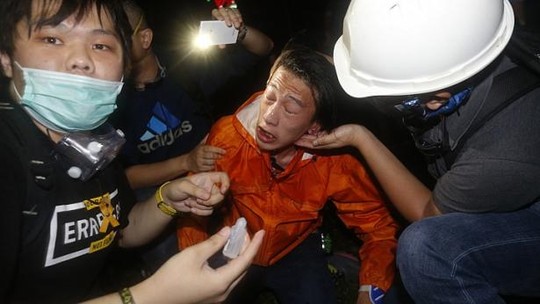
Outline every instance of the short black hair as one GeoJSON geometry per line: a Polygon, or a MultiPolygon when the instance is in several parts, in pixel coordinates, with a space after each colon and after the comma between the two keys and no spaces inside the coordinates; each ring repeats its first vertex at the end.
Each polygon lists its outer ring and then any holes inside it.
{"type": "Polygon", "coordinates": [[[314,120],[321,125],[321,129],[327,131],[333,129],[336,125],[336,103],[338,98],[340,98],[340,88],[335,69],[332,63],[324,56],[320,53],[310,48],[298,45],[284,50],[276,60],[270,72],[270,79],[277,69],[281,67],[292,73],[304,81],[311,89],[314,97],[316,110],[314,120]]]}
{"type": "Polygon", "coordinates": [[[123,0],[0,0],[0,28],[2,32],[0,36],[0,52],[12,57],[14,52],[14,43],[17,33],[17,25],[20,21],[25,20],[29,26],[35,21],[34,28],[29,28],[29,32],[45,25],[57,25],[70,16],[75,14],[77,22],[81,21],[83,17],[95,7],[96,5],[100,19],[103,12],[108,13],[114,25],[122,44],[124,64],[124,69],[126,70],[130,61],[131,39],[131,27],[122,5],[123,0]],[[37,20],[32,21],[32,6],[35,1],[39,1],[40,12],[37,16],[37,20]]]}

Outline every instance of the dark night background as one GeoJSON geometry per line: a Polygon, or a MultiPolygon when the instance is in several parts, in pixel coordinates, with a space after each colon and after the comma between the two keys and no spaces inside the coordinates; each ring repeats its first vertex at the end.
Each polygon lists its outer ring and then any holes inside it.
{"type": "MultiPolygon", "coordinates": [[[[277,0],[272,2],[256,0],[238,0],[236,2],[243,16],[245,23],[261,30],[270,36],[275,41],[278,50],[292,36],[299,31],[305,29],[320,31],[320,42],[327,42],[332,44],[341,32],[341,25],[349,0],[336,0],[328,1],[314,0],[310,1],[304,0],[277,0]]],[[[178,28],[178,25],[186,25],[190,23],[196,27],[199,20],[206,20],[211,18],[210,10],[215,7],[213,1],[201,0],[180,1],[160,0],[153,1],[139,0],[140,5],[147,10],[149,16],[154,17],[151,21],[161,35],[158,39],[160,43],[178,28]]]]}

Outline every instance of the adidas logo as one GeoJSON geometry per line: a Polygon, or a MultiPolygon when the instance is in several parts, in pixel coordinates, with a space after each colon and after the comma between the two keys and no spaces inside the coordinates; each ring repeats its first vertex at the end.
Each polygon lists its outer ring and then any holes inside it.
{"type": "Polygon", "coordinates": [[[141,144],[137,145],[138,149],[141,153],[148,154],[164,146],[169,146],[174,144],[175,140],[184,134],[190,132],[193,128],[193,127],[190,121],[182,121],[169,112],[165,106],[158,102],[153,109],[153,115],[147,124],[147,130],[140,138],[141,144]]]}

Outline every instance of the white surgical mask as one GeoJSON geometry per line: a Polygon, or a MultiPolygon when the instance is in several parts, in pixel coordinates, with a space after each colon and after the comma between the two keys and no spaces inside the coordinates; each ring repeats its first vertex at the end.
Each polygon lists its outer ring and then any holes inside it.
{"type": "Polygon", "coordinates": [[[25,85],[22,97],[15,87],[15,91],[19,98],[22,105],[33,118],[48,128],[62,133],[92,130],[104,123],[109,115],[116,109],[116,99],[122,88],[124,82],[102,80],[94,78],[67,73],[22,67],[15,61],[16,66],[22,70],[25,85]]]}

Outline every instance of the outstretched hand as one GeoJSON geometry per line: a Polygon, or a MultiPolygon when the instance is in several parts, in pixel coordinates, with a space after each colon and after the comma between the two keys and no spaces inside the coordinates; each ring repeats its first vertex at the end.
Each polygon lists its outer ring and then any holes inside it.
{"type": "MultiPolygon", "coordinates": [[[[242,27],[245,27],[242,16],[240,12],[237,7],[220,7],[212,10],[212,15],[216,20],[220,20],[225,22],[227,26],[231,27],[232,25],[236,29],[240,31],[242,27]]],[[[226,47],[226,45],[219,45],[218,47],[222,49],[226,47]]]]}
{"type": "Polygon", "coordinates": [[[218,147],[213,146],[200,143],[188,154],[188,164],[190,172],[202,172],[214,170],[215,166],[215,161],[219,159],[224,155],[226,151],[218,147]]]}
{"type": "Polygon", "coordinates": [[[132,289],[133,295],[137,302],[145,303],[147,292],[155,297],[149,302],[162,303],[217,303],[225,300],[231,291],[238,283],[247,270],[261,245],[264,234],[262,230],[256,233],[251,241],[247,235],[242,252],[237,258],[230,261],[225,265],[215,269],[210,267],[207,260],[224,246],[230,233],[230,228],[226,227],[207,240],[203,242],[185,249],[171,258],[152,276],[132,289]]]}
{"type": "Polygon", "coordinates": [[[314,135],[308,134],[303,135],[300,139],[295,142],[296,145],[307,148],[312,149],[328,149],[339,148],[347,146],[352,146],[356,145],[359,139],[358,134],[363,131],[363,126],[352,124],[346,124],[348,125],[343,125],[329,132],[320,132],[314,135]]]}
{"type": "Polygon", "coordinates": [[[212,16],[217,20],[221,20],[225,22],[227,26],[233,26],[237,29],[239,29],[243,25],[243,21],[242,16],[238,8],[222,7],[211,10],[213,11],[212,12],[212,16]]]}

